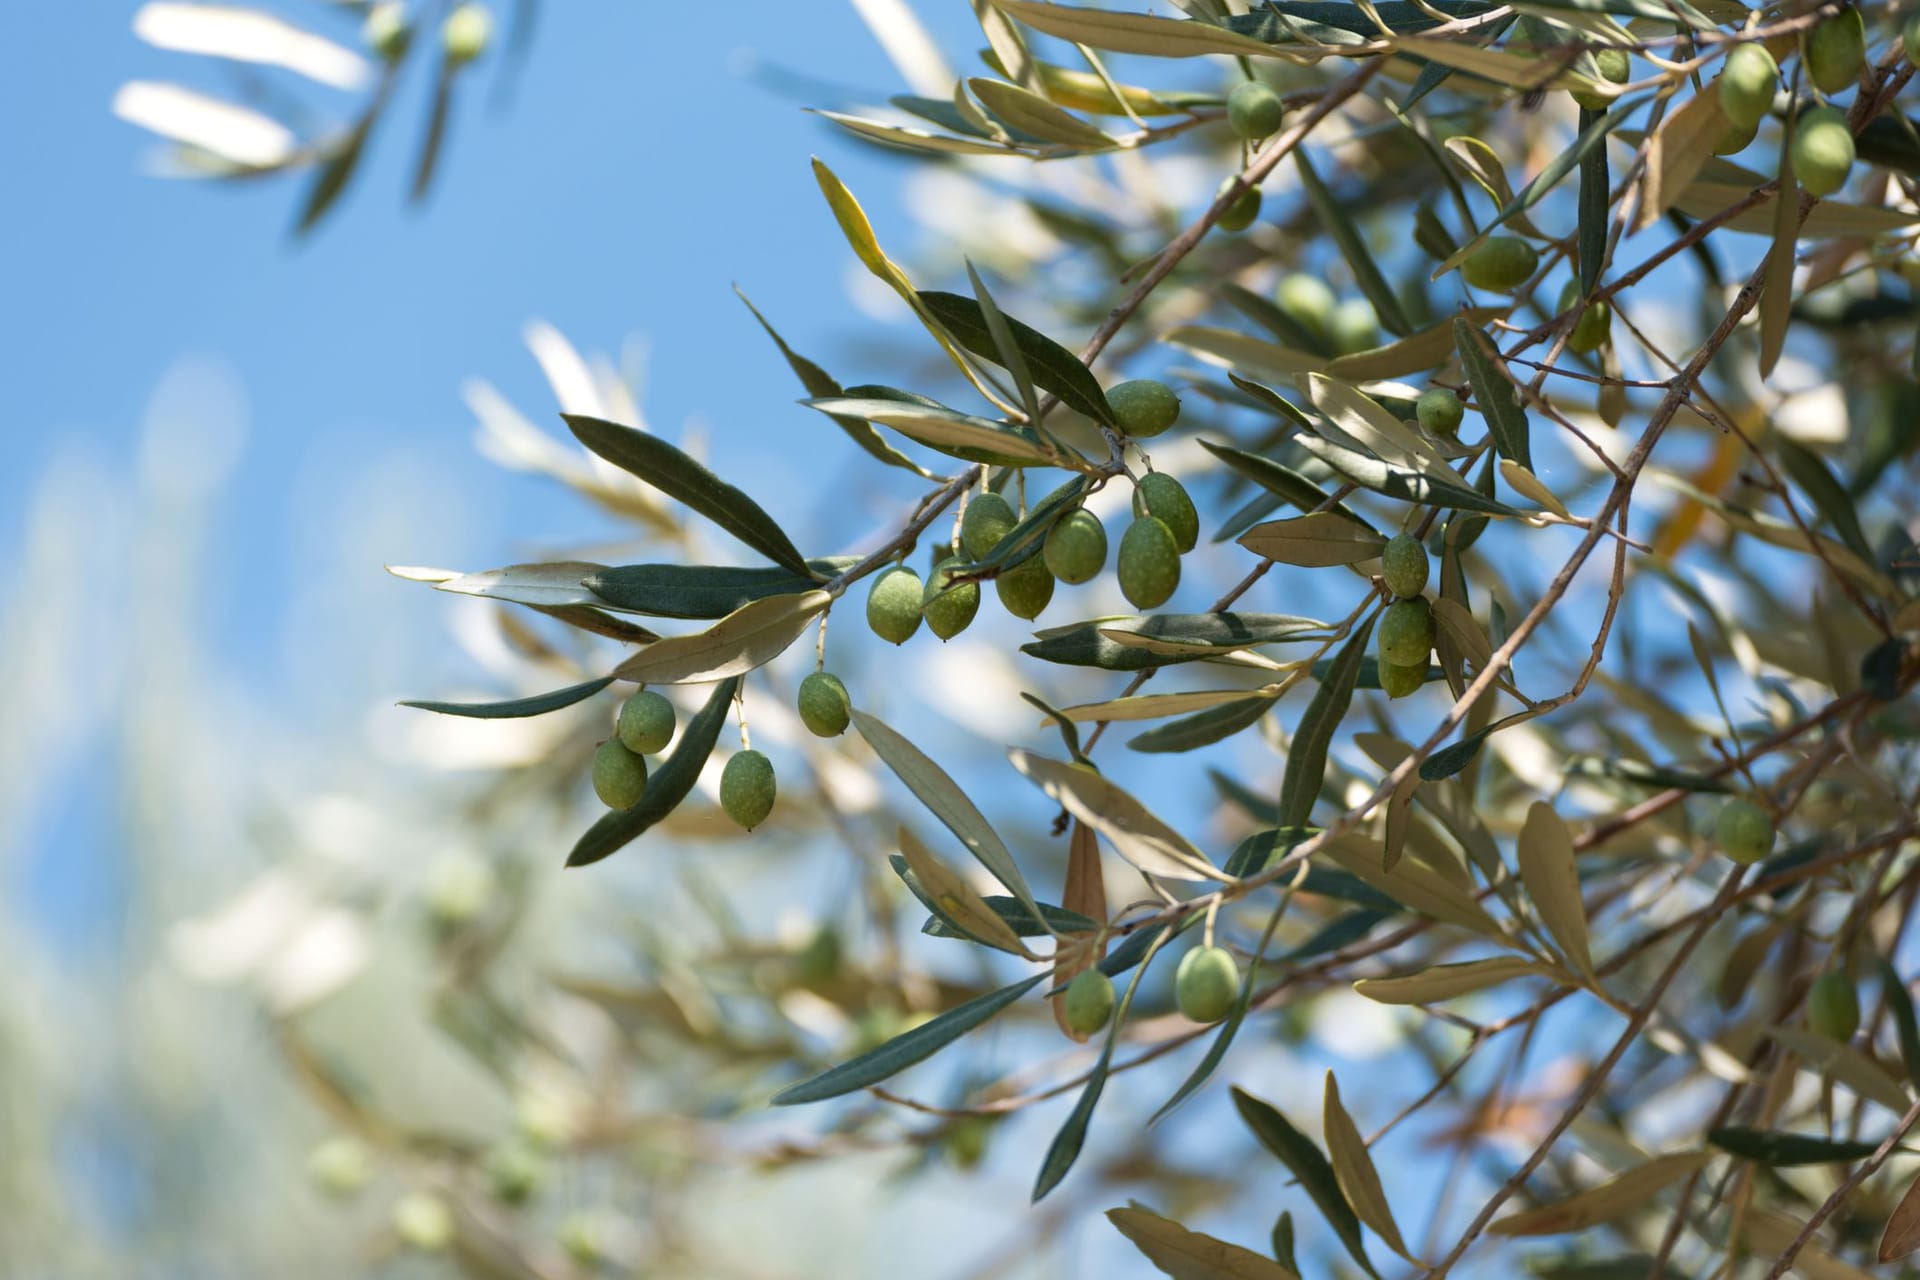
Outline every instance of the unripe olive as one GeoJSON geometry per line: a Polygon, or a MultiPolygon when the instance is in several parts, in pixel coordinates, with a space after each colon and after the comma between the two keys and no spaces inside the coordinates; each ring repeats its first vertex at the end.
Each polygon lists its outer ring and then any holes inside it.
{"type": "Polygon", "coordinates": [[[1425,666],[1435,641],[1435,625],[1431,606],[1423,597],[1396,601],[1383,611],[1378,628],[1378,648],[1381,662],[1393,666],[1425,666]]]}
{"type": "Polygon", "coordinates": [[[923,585],[919,575],[908,566],[899,565],[888,569],[877,576],[870,590],[866,605],[867,620],[873,633],[896,645],[903,643],[916,632],[922,619],[923,585]]]}
{"type": "Polygon", "coordinates": [[[1329,336],[1336,355],[1344,355],[1370,349],[1377,343],[1379,333],[1377,316],[1371,304],[1365,298],[1350,298],[1338,304],[1331,318],[1329,336]]]}
{"type": "Polygon", "coordinates": [[[407,20],[406,6],[398,0],[382,0],[369,10],[363,26],[363,40],[380,57],[388,62],[398,61],[405,53],[411,39],[411,29],[407,20]]]}
{"type": "Polygon", "coordinates": [[[1754,141],[1758,131],[1758,125],[1743,127],[1730,123],[1713,147],[1713,154],[1723,156],[1733,155],[1742,151],[1754,141]]]}
{"type": "Polygon", "coordinates": [[[1180,414],[1180,401],[1170,387],[1158,380],[1138,379],[1120,383],[1106,391],[1106,397],[1120,429],[1129,436],[1144,438],[1160,435],[1174,424],[1180,414]]]}
{"type": "Polygon", "coordinates": [[[1717,815],[1715,827],[1716,839],[1724,853],[1732,860],[1743,865],[1758,862],[1771,852],[1775,837],[1774,822],[1765,811],[1749,800],[1737,797],[1726,801],[1717,815]]]}
{"type": "Polygon", "coordinates": [[[1865,35],[1863,18],[1859,10],[1851,7],[1834,17],[1820,22],[1805,37],[1803,60],[1808,76],[1822,93],[1830,95],[1841,92],[1857,83],[1865,55],[1865,35]]]}
{"type": "Polygon", "coordinates": [[[599,744],[592,761],[592,782],[597,797],[610,809],[626,811],[638,803],[645,791],[647,770],[644,758],[634,753],[616,738],[599,744]]]}
{"type": "Polygon", "coordinates": [[[1401,666],[1382,662],[1379,667],[1380,686],[1390,698],[1397,699],[1417,692],[1425,685],[1428,668],[1427,663],[1423,661],[1417,665],[1401,666]]]}
{"type": "Polygon", "coordinates": [[[850,696],[843,682],[834,674],[817,670],[803,679],[797,694],[798,711],[805,727],[817,737],[828,738],[844,733],[850,722],[850,696]]]}
{"type": "Polygon", "coordinates": [[[1017,516],[1011,504],[1000,494],[989,491],[975,496],[969,503],[960,521],[960,541],[962,549],[971,560],[979,560],[988,555],[999,542],[1017,523],[1017,516]]]}
{"type": "Polygon", "coordinates": [[[1113,1015],[1116,1003],[1115,989],[1110,977],[1098,968],[1084,970],[1071,980],[1063,997],[1065,1022],[1069,1030],[1079,1037],[1090,1036],[1104,1029],[1113,1015]]]}
{"type": "Polygon", "coordinates": [[[1103,525],[1094,514],[1080,507],[1052,524],[1045,541],[1043,551],[1045,566],[1056,579],[1071,585],[1083,583],[1095,577],[1105,565],[1109,543],[1103,525]]]}
{"type": "Polygon", "coordinates": [[[1230,1013],[1238,999],[1241,980],[1236,960],[1230,952],[1217,946],[1200,946],[1186,952],[1177,968],[1175,980],[1176,1004],[1184,1016],[1198,1023],[1216,1023],[1230,1013]]]}
{"type": "Polygon", "coordinates": [[[994,580],[997,594],[1003,607],[1014,616],[1028,620],[1035,618],[1044,610],[1054,594],[1055,579],[1045,565],[1043,556],[1035,555],[1015,566],[1001,571],[994,580]]]}
{"type": "Polygon", "coordinates": [[[545,1170],[544,1162],[540,1155],[523,1141],[508,1141],[492,1148],[485,1157],[484,1168],[492,1194],[503,1203],[516,1205],[525,1202],[541,1184],[545,1170]]]}
{"type": "MultiPolygon", "coordinates": [[[[1599,349],[1609,340],[1612,313],[1609,304],[1604,301],[1595,301],[1582,309],[1567,340],[1567,349],[1577,353],[1588,353],[1599,349]]],[[[1559,309],[1564,312],[1579,305],[1581,296],[1578,281],[1570,280],[1562,290],[1559,309]]]]}
{"type": "Polygon", "coordinates": [[[1461,264],[1463,278],[1474,287],[1500,292],[1513,292],[1529,279],[1538,266],[1538,253],[1529,242],[1517,236],[1496,235],[1489,238],[1461,264]]]}
{"type": "Polygon", "coordinates": [[[1282,123],[1285,107],[1284,100],[1270,87],[1261,81],[1249,80],[1236,85],[1228,95],[1227,106],[1228,123],[1235,133],[1244,139],[1253,140],[1267,137],[1278,131],[1282,123]]]}
{"type": "Polygon", "coordinates": [[[1920,11],[1916,11],[1907,21],[1903,27],[1901,39],[1904,53],[1910,64],[1920,66],[1920,11]]]}
{"type": "Polygon", "coordinates": [[[1277,306],[1293,320],[1312,333],[1327,336],[1337,301],[1332,289],[1317,276],[1295,273],[1282,278],[1276,288],[1275,301],[1277,306]]]}
{"type": "Polygon", "coordinates": [[[1722,111],[1732,125],[1741,130],[1753,130],[1771,111],[1777,85],[1778,67],[1773,57],[1763,44],[1753,42],[1738,45],[1728,54],[1715,83],[1722,111]]]}
{"type": "Polygon", "coordinates": [[[961,563],[957,558],[949,558],[938,565],[927,581],[923,598],[922,611],[930,629],[943,641],[963,631],[976,616],[981,598],[978,581],[954,583],[952,570],[961,563]]]}
{"type": "Polygon", "coordinates": [[[456,1228],[452,1212],[446,1203],[436,1195],[423,1192],[411,1192],[395,1203],[392,1213],[392,1226],[399,1239],[410,1248],[424,1252],[434,1252],[445,1248],[453,1240],[456,1228]]]}
{"type": "Polygon", "coordinates": [[[1179,554],[1176,539],[1166,523],[1152,515],[1133,520],[1121,540],[1117,561],[1118,580],[1123,594],[1136,608],[1151,609],[1163,604],[1172,595],[1180,580],[1179,554]]]}
{"type": "Polygon", "coordinates": [[[1809,1027],[1819,1034],[1841,1042],[1851,1041],[1859,1026],[1860,1010],[1855,986],[1843,972],[1834,971],[1824,974],[1814,982],[1807,995],[1807,1015],[1809,1027]]]}
{"type": "Polygon", "coordinates": [[[982,1116],[964,1116],[951,1123],[947,1130],[944,1146],[947,1155],[960,1169],[974,1169],[985,1156],[992,1123],[982,1116]]]}
{"type": "MultiPolygon", "coordinates": [[[[1248,187],[1215,219],[1215,226],[1225,231],[1235,232],[1244,230],[1256,220],[1262,207],[1262,193],[1258,188],[1248,187]]],[[[1224,194],[1235,179],[1229,178],[1222,185],[1218,194],[1224,194]]]]}
{"type": "Polygon", "coordinates": [[[721,805],[727,816],[744,829],[751,830],[760,825],[772,811],[776,797],[776,785],[773,765],[765,754],[751,749],[739,751],[730,757],[723,768],[719,788],[721,805]]]}
{"type": "Polygon", "coordinates": [[[1451,437],[1457,434],[1464,417],[1464,407],[1458,395],[1446,388],[1432,387],[1423,392],[1416,403],[1416,417],[1422,427],[1435,435],[1451,437]]]}
{"type": "MultiPolygon", "coordinates": [[[[1630,58],[1626,51],[1615,47],[1603,47],[1593,51],[1593,59],[1600,78],[1610,83],[1625,84],[1630,78],[1630,58]]],[[[1606,110],[1611,104],[1612,99],[1604,95],[1575,91],[1571,94],[1578,105],[1589,110],[1606,110]]]]}
{"type": "Polygon", "coordinates": [[[629,751],[642,755],[654,754],[664,749],[672,738],[676,720],[675,708],[667,698],[653,690],[641,690],[628,699],[620,710],[617,727],[618,737],[629,751]]]}
{"type": "Polygon", "coordinates": [[[1816,197],[1825,197],[1840,189],[1845,183],[1855,158],[1855,142],[1844,113],[1836,108],[1824,105],[1805,112],[1797,121],[1791,147],[1794,175],[1803,189],[1816,197]]]}
{"type": "Polygon", "coordinates": [[[1199,531],[1199,520],[1196,508],[1187,492],[1177,479],[1164,472],[1148,472],[1137,482],[1132,501],[1133,512],[1136,517],[1150,515],[1163,521],[1173,533],[1177,550],[1182,554],[1192,551],[1197,543],[1199,531]]]}
{"type": "Polygon", "coordinates": [[[1404,599],[1420,596],[1425,589],[1429,574],[1429,555],[1423,543],[1411,534],[1400,533],[1388,542],[1382,554],[1383,578],[1389,590],[1395,597],[1404,599]]]}
{"type": "Polygon", "coordinates": [[[308,1174],[315,1185],[327,1195],[339,1198],[349,1197],[364,1188],[374,1175],[373,1156],[364,1142],[350,1135],[336,1135],[321,1142],[311,1152],[308,1159],[308,1174]]]}
{"type": "Polygon", "coordinates": [[[490,10],[483,4],[470,2],[461,4],[450,13],[443,24],[441,33],[443,46],[448,61],[456,65],[474,61],[484,53],[492,37],[493,19],[490,10]]]}

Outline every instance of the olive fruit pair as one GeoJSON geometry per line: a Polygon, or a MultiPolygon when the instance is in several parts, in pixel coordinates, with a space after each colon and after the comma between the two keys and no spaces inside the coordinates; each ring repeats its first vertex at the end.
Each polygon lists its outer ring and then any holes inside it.
{"type": "Polygon", "coordinates": [[[1855,141],[1844,112],[1832,106],[1820,106],[1807,111],[1797,119],[1791,145],[1791,154],[1794,176],[1803,190],[1817,197],[1825,197],[1840,189],[1845,183],[1856,156],[1855,141]]]}
{"type": "Polygon", "coordinates": [[[644,756],[662,751],[672,738],[677,718],[672,703],[658,692],[642,689],[621,705],[614,737],[600,744],[592,760],[592,783],[597,797],[611,809],[626,810],[638,803],[645,791],[648,770],[644,756]]]}
{"type": "Polygon", "coordinates": [[[1236,960],[1230,952],[1218,946],[1204,945],[1192,949],[1183,956],[1175,974],[1175,1000],[1180,1012],[1192,1021],[1206,1023],[1218,1022],[1231,1012],[1240,997],[1241,978],[1236,960]]]}
{"type": "Polygon", "coordinates": [[[1527,240],[1511,235],[1496,235],[1490,237],[1469,255],[1461,265],[1462,276],[1470,286],[1498,292],[1512,292],[1522,286],[1538,268],[1538,253],[1527,240]]]}
{"type": "Polygon", "coordinates": [[[1431,607],[1423,596],[1429,576],[1429,556],[1423,544],[1413,535],[1402,533],[1390,540],[1382,553],[1382,580],[1395,599],[1382,616],[1377,634],[1381,688],[1392,698],[1406,697],[1423,687],[1428,669],[1428,654],[1434,642],[1435,630],[1431,607]]]}

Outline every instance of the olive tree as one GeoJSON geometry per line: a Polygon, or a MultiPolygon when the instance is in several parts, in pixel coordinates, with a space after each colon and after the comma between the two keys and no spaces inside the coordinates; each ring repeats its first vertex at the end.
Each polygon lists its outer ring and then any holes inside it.
{"type": "MultiPolygon", "coordinates": [[[[884,381],[844,382],[753,313],[818,425],[859,447],[878,520],[823,547],[781,517],[793,494],[749,494],[728,479],[727,444],[677,445],[606,403],[562,415],[581,458],[492,406],[493,438],[631,523],[634,557],[396,573],[539,615],[499,623],[551,689],[491,702],[418,702],[444,717],[560,717],[548,750],[487,804],[599,801],[554,862],[670,892],[669,854],[699,847],[701,912],[649,916],[642,960],[618,982],[567,980],[615,1023],[628,1071],[665,1042],[685,1051],[664,1089],[600,1082],[597,1124],[722,1108],[750,1133],[791,1107],[764,1163],[821,1162],[878,1147],[958,1157],[1023,1162],[1037,1208],[1007,1233],[1024,1243],[1100,1210],[1155,1268],[1181,1278],[1335,1274],[1856,1275],[1920,1246],[1907,1132],[1920,1113],[1920,1056],[1904,927],[1920,892],[1916,358],[1920,134],[1902,109],[1920,29],[1901,6],[1670,0],[1181,0],[1182,16],[1024,0],[978,0],[979,73],[819,114],[859,144],[903,152],[988,217],[892,252],[828,160],[812,176],[850,255],[916,326],[917,347],[884,347],[884,381]],[[966,686],[925,700],[1011,703],[1023,726],[988,760],[902,686],[915,648],[984,651],[966,686]],[[858,888],[800,929],[758,935],[728,913],[787,854],[830,860],[858,888]],[[1396,1066],[1340,1064],[1339,1027],[1364,1001],[1384,1008],[1396,1066]],[[1336,1065],[1310,1091],[1261,1087],[1301,1061],[1336,1065]],[[1231,1243],[1190,1224],[1217,1209],[1231,1243]]],[[[317,203],[352,165],[353,133],[310,154],[317,203]]],[[[375,48],[408,57],[405,17],[377,5],[375,48]]],[[[471,62],[473,31],[446,30],[439,58],[471,62]]],[[[500,1242],[449,1215],[440,1235],[500,1242]]]]}

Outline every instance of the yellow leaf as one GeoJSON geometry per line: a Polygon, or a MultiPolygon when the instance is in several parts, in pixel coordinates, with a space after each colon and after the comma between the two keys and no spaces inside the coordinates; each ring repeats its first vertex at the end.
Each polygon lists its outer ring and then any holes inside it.
{"type": "Polygon", "coordinates": [[[1541,1207],[1507,1216],[1489,1225],[1490,1233],[1509,1236],[1534,1236],[1574,1232],[1613,1220],[1646,1205],[1661,1190],[1707,1164],[1712,1157],[1706,1152],[1689,1152],[1654,1158],[1604,1183],[1541,1207]]]}
{"type": "Polygon", "coordinates": [[[921,889],[951,922],[980,941],[1001,950],[1028,958],[1034,958],[1012,929],[958,873],[948,866],[908,829],[901,827],[898,834],[900,850],[921,889]]]}
{"type": "Polygon", "coordinates": [[[1501,459],[1499,464],[1502,474],[1512,488],[1550,512],[1563,518],[1570,518],[1570,512],[1561,500],[1531,470],[1519,463],[1509,459],[1501,459]]]}

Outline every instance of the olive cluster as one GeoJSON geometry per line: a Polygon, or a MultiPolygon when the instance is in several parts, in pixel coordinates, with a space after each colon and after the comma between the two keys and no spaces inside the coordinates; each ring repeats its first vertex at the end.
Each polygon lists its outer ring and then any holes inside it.
{"type": "MultiPolygon", "coordinates": [[[[960,520],[957,551],[938,563],[924,582],[912,567],[898,564],[877,575],[868,593],[865,613],[872,632],[893,644],[905,643],[923,623],[944,641],[972,624],[982,599],[979,580],[961,575],[967,563],[987,559],[1020,521],[1011,502],[991,490],[972,497],[960,520]]],[[[1182,485],[1166,473],[1149,471],[1137,481],[1132,502],[1133,517],[1120,540],[1115,570],[1124,596],[1137,608],[1154,609],[1171,597],[1180,580],[1180,556],[1196,546],[1199,530],[1198,511],[1182,485]]],[[[991,580],[1002,606],[1019,619],[1034,619],[1050,604],[1057,583],[1077,585],[1090,581],[1105,569],[1109,548],[1107,531],[1097,516],[1080,506],[1055,519],[1037,552],[999,568],[991,580]]],[[[1134,439],[1156,436],[1172,426],[1180,413],[1179,399],[1165,384],[1148,379],[1117,384],[1106,393],[1120,431],[1134,439]]]]}
{"type": "MultiPolygon", "coordinates": [[[[673,737],[677,715],[671,702],[659,693],[642,688],[621,706],[614,736],[597,746],[592,763],[592,782],[597,797],[612,810],[628,810],[644,798],[648,775],[646,757],[663,751],[673,737]]],[[[722,810],[739,826],[750,830],[760,825],[771,813],[777,793],[773,764],[763,752],[745,748],[728,758],[719,781],[722,810]]]]}
{"type": "Polygon", "coordinates": [[[1395,598],[1382,613],[1376,633],[1381,687],[1393,698],[1404,697],[1419,690],[1425,682],[1436,633],[1433,609],[1423,594],[1429,577],[1429,558],[1426,548],[1415,536],[1403,533],[1390,540],[1382,553],[1383,583],[1395,598]]]}
{"type": "MultiPolygon", "coordinates": [[[[442,20],[440,31],[443,55],[450,64],[458,66],[474,61],[484,54],[492,40],[494,23],[492,14],[486,5],[469,0],[454,7],[442,20]]],[[[403,58],[412,44],[414,29],[403,0],[378,0],[367,11],[362,34],[367,46],[385,61],[396,62],[403,58]]]]}

